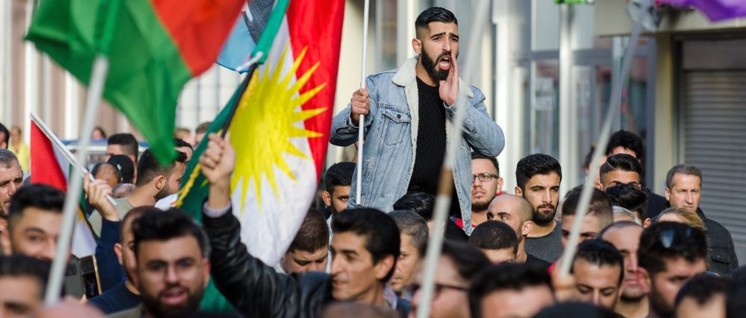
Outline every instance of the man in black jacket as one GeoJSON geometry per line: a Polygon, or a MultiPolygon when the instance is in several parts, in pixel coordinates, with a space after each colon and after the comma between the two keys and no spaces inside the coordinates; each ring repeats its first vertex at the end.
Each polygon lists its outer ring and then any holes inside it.
{"type": "Polygon", "coordinates": [[[738,261],[731,234],[725,227],[713,219],[707,218],[701,209],[700,205],[702,186],[702,173],[700,169],[692,165],[679,164],[670,169],[666,178],[666,186],[664,193],[670,207],[678,208],[682,208],[696,212],[705,223],[709,258],[707,260],[709,271],[716,273],[722,276],[727,276],[730,272],[738,267],[738,261]]]}
{"type": "Polygon", "coordinates": [[[209,198],[203,209],[204,214],[203,223],[212,248],[211,258],[213,278],[218,288],[242,315],[262,317],[319,317],[323,306],[333,301],[356,301],[394,308],[404,317],[409,311],[409,303],[387,292],[386,283],[391,277],[399,254],[400,240],[398,229],[394,221],[385,213],[372,209],[349,210],[334,217],[332,224],[333,237],[331,247],[333,257],[331,275],[317,272],[301,273],[286,275],[280,274],[248,253],[246,246],[240,241],[240,224],[231,212],[230,189],[230,178],[235,162],[235,153],[229,143],[214,134],[209,136],[208,146],[200,160],[203,172],[210,185],[209,198]]]}

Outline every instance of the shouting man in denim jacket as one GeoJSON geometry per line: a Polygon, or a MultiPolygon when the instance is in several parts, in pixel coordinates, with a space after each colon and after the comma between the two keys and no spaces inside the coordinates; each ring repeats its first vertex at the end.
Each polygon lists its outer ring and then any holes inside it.
{"type": "MultiPolygon", "coordinates": [[[[416,37],[412,41],[413,48],[418,56],[407,61],[399,69],[372,75],[367,78],[366,88],[355,91],[347,108],[333,118],[331,143],[340,146],[347,146],[357,141],[359,115],[365,115],[364,129],[365,137],[362,172],[362,190],[353,183],[349,206],[364,206],[390,211],[394,202],[409,191],[420,191],[435,195],[448,139],[456,137],[462,138],[454,169],[455,190],[450,215],[463,218],[465,231],[469,234],[472,228],[470,223],[471,213],[470,188],[472,179],[470,154],[472,150],[494,158],[504,149],[504,135],[499,126],[489,118],[484,102],[485,97],[478,88],[465,85],[458,77],[457,57],[459,52],[459,34],[457,20],[453,13],[443,8],[433,7],[422,12],[415,21],[416,37]],[[453,121],[456,109],[467,107],[464,126],[461,132],[454,132],[453,121]],[[361,191],[361,202],[354,202],[356,191],[361,191]]],[[[358,167],[355,172],[354,181],[360,171],[358,167]]]]}

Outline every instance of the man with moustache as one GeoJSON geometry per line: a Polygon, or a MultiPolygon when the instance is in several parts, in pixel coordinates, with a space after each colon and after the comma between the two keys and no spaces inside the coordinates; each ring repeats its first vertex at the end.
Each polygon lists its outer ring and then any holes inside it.
{"type": "Polygon", "coordinates": [[[15,154],[9,150],[0,148],[0,215],[7,216],[9,210],[11,198],[22,185],[23,179],[23,173],[19,162],[15,154]]]}
{"type": "Polygon", "coordinates": [[[476,152],[472,154],[472,186],[471,190],[472,208],[472,224],[476,226],[488,220],[488,208],[490,204],[497,195],[502,192],[503,180],[500,176],[498,164],[496,158],[483,155],[476,152]]]}
{"type": "Polygon", "coordinates": [[[504,136],[502,131],[487,113],[482,92],[475,87],[466,85],[459,77],[457,62],[460,36],[456,16],[445,8],[431,7],[422,12],[415,21],[416,35],[411,44],[418,57],[409,60],[397,70],[372,75],[367,78],[366,89],[360,89],[354,92],[349,106],[334,117],[329,141],[336,146],[348,146],[357,141],[360,115],[365,115],[364,128],[365,138],[362,166],[356,167],[354,179],[358,173],[362,173],[362,190],[353,183],[350,195],[349,207],[365,206],[391,212],[393,203],[407,192],[418,190],[435,196],[449,136],[459,136],[462,140],[454,165],[454,189],[450,215],[463,219],[463,233],[468,234],[472,232],[470,189],[472,178],[470,153],[474,151],[494,158],[504,149],[504,136]],[[454,131],[452,120],[458,108],[465,108],[465,121],[461,132],[454,131]],[[361,202],[355,201],[357,191],[361,191],[361,202]]]}
{"type": "Polygon", "coordinates": [[[555,262],[563,250],[561,242],[561,225],[555,219],[556,210],[559,200],[559,190],[562,174],[559,162],[550,156],[543,154],[532,154],[520,160],[517,165],[515,195],[525,198],[533,208],[532,220],[534,225],[526,239],[525,248],[526,252],[550,263],[555,262]]]}

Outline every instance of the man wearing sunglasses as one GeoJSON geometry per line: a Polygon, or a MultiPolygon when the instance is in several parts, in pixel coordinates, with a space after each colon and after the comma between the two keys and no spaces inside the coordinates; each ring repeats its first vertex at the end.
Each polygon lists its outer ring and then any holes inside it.
{"type": "Polygon", "coordinates": [[[675,296],[684,284],[692,277],[707,270],[707,245],[704,232],[700,230],[681,223],[661,222],[652,225],[644,230],[641,236],[637,257],[640,266],[648,273],[651,284],[649,296],[650,308],[648,317],[672,317],[674,313],[674,304],[675,296]]]}

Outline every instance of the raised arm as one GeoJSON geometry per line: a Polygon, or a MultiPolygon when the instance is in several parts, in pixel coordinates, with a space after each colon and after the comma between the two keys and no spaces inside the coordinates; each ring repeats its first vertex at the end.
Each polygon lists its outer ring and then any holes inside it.
{"type": "Polygon", "coordinates": [[[298,316],[303,309],[302,305],[300,276],[290,276],[279,274],[271,267],[249,254],[240,237],[240,223],[231,211],[230,180],[235,161],[235,154],[229,142],[213,134],[208,137],[209,141],[207,148],[200,160],[204,174],[210,184],[209,197],[203,208],[203,224],[211,245],[211,273],[217,287],[240,313],[254,315],[260,317],[283,317],[298,316]]]}

